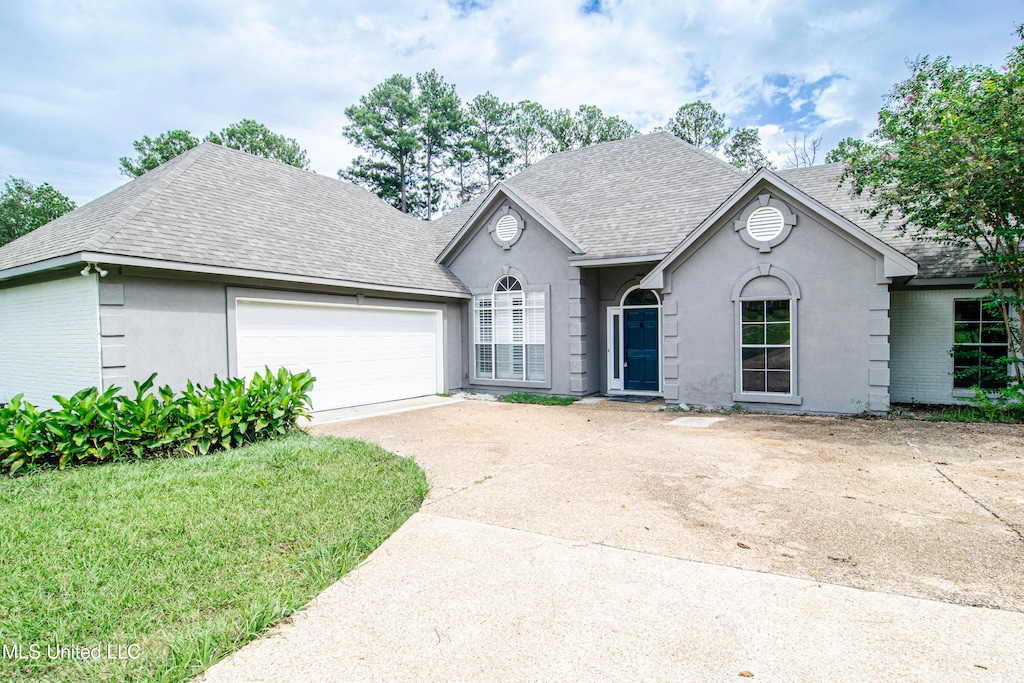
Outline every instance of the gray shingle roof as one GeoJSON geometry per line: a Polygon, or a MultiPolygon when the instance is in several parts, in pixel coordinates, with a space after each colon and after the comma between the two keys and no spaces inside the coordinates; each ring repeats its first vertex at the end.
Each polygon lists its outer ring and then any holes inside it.
{"type": "MultiPolygon", "coordinates": [[[[666,253],[676,246],[687,234],[726,199],[749,176],[729,164],[701,151],[665,131],[548,156],[504,183],[523,198],[532,197],[541,205],[532,207],[561,230],[591,258],[605,258],[666,253]]],[[[436,222],[439,233],[452,238],[484,199],[481,194],[436,222]]]]}
{"type": "MultiPolygon", "coordinates": [[[[406,216],[355,185],[206,143],[0,249],[0,271],[82,251],[407,288],[467,293],[463,283],[434,260],[488,195],[484,192],[431,224],[406,216]]],[[[670,252],[750,176],[664,132],[552,155],[504,183],[583,250],[588,258],[640,257],[670,252]]],[[[964,277],[981,273],[970,251],[903,236],[860,211],[869,201],[836,186],[842,167],[834,164],[782,171],[779,176],[919,263],[919,278],[964,277]]]]}
{"type": "Polygon", "coordinates": [[[984,272],[983,268],[973,262],[975,255],[973,250],[948,246],[936,242],[915,240],[909,234],[898,234],[895,221],[884,226],[881,218],[871,218],[862,211],[872,204],[867,195],[857,196],[846,185],[839,187],[838,182],[843,170],[843,164],[826,164],[816,166],[784,170],[777,173],[780,177],[917,262],[919,266],[918,279],[976,276],[984,272]]]}
{"type": "MultiPolygon", "coordinates": [[[[553,155],[504,182],[525,200],[529,197],[539,205],[533,208],[557,225],[592,258],[651,255],[671,251],[746,180],[750,175],[663,132],[553,155]]],[[[970,250],[915,240],[868,216],[860,210],[869,205],[868,197],[858,197],[837,184],[843,168],[839,163],[780,171],[778,175],[812,197],[919,263],[919,278],[969,277],[982,273],[970,250]]],[[[436,237],[443,248],[469,219],[487,194],[481,194],[433,223],[436,237]]]]}
{"type": "Polygon", "coordinates": [[[433,262],[437,252],[433,230],[423,222],[405,215],[355,185],[205,142],[162,166],[96,200],[24,236],[0,249],[0,270],[84,251],[202,265],[245,269],[278,274],[314,277],[465,294],[466,288],[449,270],[433,262]]]}

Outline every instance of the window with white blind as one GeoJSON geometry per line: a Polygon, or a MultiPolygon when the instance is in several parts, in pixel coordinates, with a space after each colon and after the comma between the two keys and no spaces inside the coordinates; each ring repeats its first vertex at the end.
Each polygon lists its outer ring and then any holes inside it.
{"type": "Polygon", "coordinates": [[[516,277],[504,276],[497,281],[491,294],[474,296],[475,373],[478,379],[541,381],[546,380],[545,343],[545,296],[543,291],[524,291],[521,283],[516,277]]]}

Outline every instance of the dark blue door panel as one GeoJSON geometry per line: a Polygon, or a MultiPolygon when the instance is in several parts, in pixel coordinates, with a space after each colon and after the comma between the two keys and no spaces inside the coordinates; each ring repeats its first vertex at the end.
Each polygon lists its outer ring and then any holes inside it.
{"type": "Polygon", "coordinates": [[[625,390],[659,391],[658,328],[658,309],[626,309],[623,316],[624,332],[625,361],[624,374],[624,386],[625,390]]]}

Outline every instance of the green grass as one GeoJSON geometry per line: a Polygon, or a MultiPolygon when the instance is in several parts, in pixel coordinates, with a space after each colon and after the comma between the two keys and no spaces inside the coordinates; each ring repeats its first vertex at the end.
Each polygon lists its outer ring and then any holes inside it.
{"type": "Polygon", "coordinates": [[[531,393],[514,393],[500,397],[499,401],[511,403],[519,403],[539,405],[551,405],[564,406],[569,405],[579,400],[578,397],[567,396],[542,395],[531,393]]]}
{"type": "Polygon", "coordinates": [[[952,406],[943,408],[924,414],[921,419],[930,421],[955,422],[1017,423],[1024,422],[1020,410],[1004,409],[985,409],[974,406],[952,406]]]}
{"type": "Polygon", "coordinates": [[[301,435],[202,457],[154,460],[35,473],[27,477],[0,479],[0,645],[21,645],[27,657],[34,643],[41,648],[39,660],[0,658],[0,680],[71,681],[127,680],[175,681],[188,679],[286,617],[355,566],[417,510],[428,489],[424,474],[411,460],[398,459],[375,446],[356,441],[301,435]],[[138,659],[88,661],[48,658],[47,646],[137,645],[138,659]]]}

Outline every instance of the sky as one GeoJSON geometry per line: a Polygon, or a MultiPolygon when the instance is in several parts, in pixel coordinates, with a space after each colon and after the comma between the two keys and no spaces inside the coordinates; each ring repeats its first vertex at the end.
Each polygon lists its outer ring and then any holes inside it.
{"type": "Polygon", "coordinates": [[[999,66],[1017,41],[1013,27],[1024,20],[1024,0],[677,0],[673,2],[630,0],[459,0],[357,1],[187,0],[156,2],[133,0],[0,0],[0,181],[12,176],[50,184],[82,205],[128,181],[119,171],[118,158],[133,155],[132,140],[183,127],[198,137],[248,117],[298,141],[307,150],[312,170],[332,176],[357,154],[342,135],[345,108],[394,72],[411,76],[435,67],[465,100],[488,91],[509,102],[532,99],[551,109],[594,104],[648,132],[665,122],[682,104],[702,98],[724,113],[731,127],[757,126],[769,158],[781,166],[794,135],[823,138],[818,160],[844,136],[864,137],[874,128],[885,93],[908,74],[906,61],[921,55],[950,56],[954,62],[999,66]]]}

